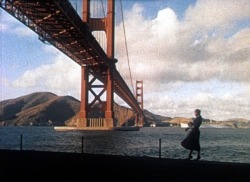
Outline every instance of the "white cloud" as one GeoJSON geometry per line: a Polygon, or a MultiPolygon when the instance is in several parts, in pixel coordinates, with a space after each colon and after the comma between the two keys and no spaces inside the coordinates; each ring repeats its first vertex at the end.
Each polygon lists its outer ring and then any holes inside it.
{"type": "Polygon", "coordinates": [[[239,1],[231,0],[226,0],[228,1],[220,0],[198,0],[194,6],[191,6],[187,9],[184,23],[186,27],[192,31],[192,33],[207,33],[207,31],[210,31],[215,29],[219,30],[221,29],[225,31],[232,28],[238,20],[247,19],[250,17],[250,2],[247,0],[237,0],[239,1]]]}
{"type": "MultiPolygon", "coordinates": [[[[130,12],[127,12],[126,24],[127,37],[129,52],[134,79],[140,79],[140,77],[149,81],[152,80],[157,82],[182,81],[200,81],[212,79],[229,79],[246,81],[247,75],[239,78],[237,73],[241,73],[240,69],[234,70],[234,68],[230,67],[232,59],[237,59],[237,62],[244,62],[250,58],[249,37],[249,28],[236,33],[231,39],[225,39],[223,35],[213,36],[205,36],[199,39],[194,38],[196,29],[191,29],[183,35],[183,29],[189,21],[180,22],[174,12],[169,8],[161,10],[156,18],[152,20],[148,20],[142,16],[143,9],[140,5],[136,4],[130,12]],[[225,69],[227,73],[232,73],[229,76],[223,73],[225,69]]],[[[117,28],[117,40],[116,44],[118,48],[117,55],[119,59],[118,68],[128,80],[129,74],[127,70],[127,66],[122,27],[121,23],[117,28]]],[[[200,14],[200,6],[204,3],[204,7],[208,6],[206,1],[200,1],[196,8],[192,8],[192,12],[198,11],[196,17],[208,15],[206,14],[200,14]]],[[[242,13],[242,16],[237,15],[238,19],[246,17],[247,13],[242,13]]],[[[247,69],[249,63],[246,62],[243,69],[247,69]]],[[[227,22],[229,18],[236,19],[233,15],[226,18],[227,22]]],[[[214,4],[213,8],[221,9],[214,4]]],[[[237,7],[241,5],[237,1],[237,7]]],[[[241,67],[240,63],[238,66],[241,67]]],[[[231,6],[231,4],[226,6],[231,6]]]]}
{"type": "MultiPolygon", "coordinates": [[[[246,110],[243,106],[240,97],[243,93],[235,90],[245,90],[246,86],[246,82],[250,82],[250,47],[249,28],[239,29],[230,37],[226,39],[227,35],[236,30],[237,23],[246,20],[250,18],[250,5],[249,1],[214,1],[202,0],[197,1],[195,5],[189,7],[183,20],[178,20],[177,16],[173,10],[166,8],[159,11],[157,17],[151,20],[143,16],[143,7],[137,4],[133,7],[131,11],[125,14],[125,22],[132,75],[134,80],[144,80],[145,108],[164,115],[173,115],[173,113],[181,115],[189,115],[193,108],[199,107],[204,109],[208,117],[211,116],[221,119],[240,115],[250,118],[250,114],[239,113],[235,113],[235,108],[246,110]],[[217,80],[214,86],[208,85],[217,80]],[[186,91],[179,90],[183,87],[186,91]],[[233,98],[238,94],[238,99],[233,98]],[[220,88],[219,92],[216,87],[220,88]]],[[[124,38],[122,32],[122,25],[117,26],[117,38],[116,44],[118,48],[116,56],[119,58],[118,69],[129,84],[129,75],[124,44],[124,38]]],[[[250,98],[249,94],[246,98],[250,98]]]]}
{"type": "Polygon", "coordinates": [[[36,35],[32,30],[25,27],[21,22],[17,21],[10,15],[5,12],[2,11],[4,10],[0,10],[0,16],[1,14],[0,23],[0,31],[5,32],[11,33],[15,35],[23,37],[24,36],[36,36],[36,35]]]}
{"type": "Polygon", "coordinates": [[[59,95],[71,95],[79,99],[80,87],[80,78],[81,74],[80,70],[80,66],[70,59],[58,51],[54,51],[54,48],[49,49],[47,46],[45,50],[52,53],[54,55],[52,64],[43,65],[34,69],[29,70],[25,72],[22,76],[15,80],[11,85],[15,88],[25,88],[28,90],[37,90],[41,89],[42,90],[51,91],[59,95]]]}
{"type": "Polygon", "coordinates": [[[230,118],[249,118],[250,106],[249,99],[245,99],[250,97],[249,89],[247,93],[247,87],[239,84],[231,84],[232,91],[227,91],[223,90],[223,87],[227,87],[230,88],[230,85],[222,83],[218,85],[212,82],[208,82],[204,84],[197,83],[191,87],[188,86],[187,83],[182,83],[176,88],[172,88],[166,91],[150,93],[145,99],[145,105],[146,109],[158,114],[174,117],[178,116],[189,117],[193,117],[193,110],[199,107],[202,111],[203,118],[210,118],[220,120],[224,120],[230,118]],[[193,87],[198,88],[198,90],[194,90],[193,87]],[[185,88],[185,90],[182,89],[185,88]]]}
{"type": "MultiPolygon", "coordinates": [[[[242,29],[237,23],[250,19],[250,1],[246,0],[233,1],[211,0],[198,0],[195,5],[189,7],[183,20],[179,20],[175,12],[171,9],[167,7],[159,11],[157,15],[154,19],[148,19],[143,16],[144,7],[136,3],[130,11],[125,12],[125,22],[128,46],[133,80],[144,80],[144,90],[145,108],[155,113],[170,116],[185,116],[192,117],[194,108],[202,108],[204,117],[218,119],[226,119],[232,117],[243,117],[250,118],[249,102],[247,102],[250,98],[250,88],[249,84],[250,80],[250,27],[242,29]],[[229,34],[234,34],[228,38],[229,34]]],[[[39,88],[46,89],[61,95],[69,94],[79,98],[80,86],[80,67],[71,60],[47,47],[43,51],[54,55],[54,60],[52,64],[43,66],[27,71],[19,78],[13,82],[13,86],[17,88],[39,88]]],[[[122,24],[116,26],[116,56],[119,60],[117,67],[119,71],[126,81],[130,83],[128,68],[126,57],[122,24]]]]}

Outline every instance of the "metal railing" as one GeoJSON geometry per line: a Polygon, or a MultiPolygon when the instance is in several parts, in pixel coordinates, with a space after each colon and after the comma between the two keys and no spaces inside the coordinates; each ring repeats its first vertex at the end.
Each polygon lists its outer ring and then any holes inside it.
{"type": "MultiPolygon", "coordinates": [[[[154,157],[162,158],[162,139],[160,138],[158,142],[158,148],[154,147],[155,151],[158,150],[158,156],[156,156],[154,157]]],[[[79,153],[83,153],[81,154],[85,153],[85,138],[83,135],[81,138],[81,146],[79,146],[81,152],[79,153]]],[[[20,134],[19,141],[19,150],[22,151],[24,150],[23,143],[24,145],[23,138],[24,140],[23,134],[20,134]]],[[[152,149],[152,147],[143,147],[145,148],[152,149]]],[[[98,121],[101,122],[101,121],[102,120],[98,121]]],[[[95,122],[97,121],[92,121],[95,122]]],[[[157,153],[156,151],[155,153],[157,153]]]]}

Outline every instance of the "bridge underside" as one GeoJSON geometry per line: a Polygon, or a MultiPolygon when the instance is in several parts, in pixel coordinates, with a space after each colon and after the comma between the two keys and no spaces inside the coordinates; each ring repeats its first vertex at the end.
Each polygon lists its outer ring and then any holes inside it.
{"type": "Polygon", "coordinates": [[[91,32],[88,24],[82,21],[82,20],[68,0],[0,0],[0,7],[38,34],[40,40],[51,44],[65,54],[82,67],[88,67],[89,73],[106,85],[107,80],[107,72],[113,65],[113,76],[114,92],[122,99],[137,113],[142,115],[142,111],[135,97],[130,90],[120,74],[115,67],[115,63],[114,60],[110,60],[91,32]]]}

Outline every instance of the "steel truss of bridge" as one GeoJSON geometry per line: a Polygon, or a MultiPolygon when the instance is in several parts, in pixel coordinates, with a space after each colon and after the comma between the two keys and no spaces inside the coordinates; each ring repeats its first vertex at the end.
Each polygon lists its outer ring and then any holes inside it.
{"type": "MultiPolygon", "coordinates": [[[[83,22],[81,18],[77,13],[68,0],[0,0],[0,7],[39,35],[40,40],[45,41],[51,44],[69,57],[81,66],[88,66],[90,73],[104,83],[106,82],[107,72],[108,68],[114,65],[115,60],[110,60],[91,32],[87,23],[83,22]]],[[[115,67],[114,70],[114,92],[130,106],[135,111],[139,114],[143,113],[135,97],[132,93],[120,74],[115,67]]]]}

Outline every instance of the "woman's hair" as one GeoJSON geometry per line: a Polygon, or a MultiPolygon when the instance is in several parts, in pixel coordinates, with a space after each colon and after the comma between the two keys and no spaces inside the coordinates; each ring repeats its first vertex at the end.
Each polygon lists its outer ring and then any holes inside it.
{"type": "Polygon", "coordinates": [[[195,109],[195,112],[200,115],[201,114],[201,110],[199,109],[195,109]]]}

